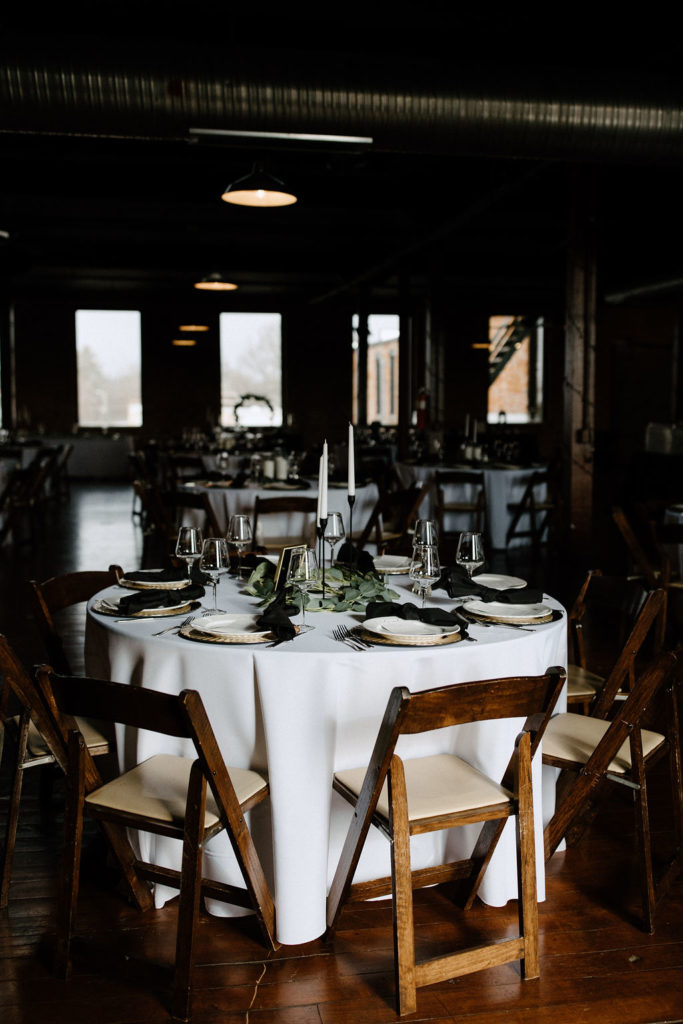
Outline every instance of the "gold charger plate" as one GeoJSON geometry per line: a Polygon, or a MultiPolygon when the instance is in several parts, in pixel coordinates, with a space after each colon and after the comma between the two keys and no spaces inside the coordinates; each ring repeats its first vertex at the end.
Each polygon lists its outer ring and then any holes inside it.
{"type": "Polygon", "coordinates": [[[164,582],[160,581],[152,581],[148,582],[133,580],[128,580],[122,576],[118,581],[118,585],[127,589],[140,590],[152,590],[156,589],[163,590],[181,590],[189,585],[188,580],[168,581],[164,582]]]}
{"type": "MultiPolygon", "coordinates": [[[[194,629],[189,623],[180,627],[179,634],[187,639],[203,643],[236,645],[237,644],[271,644],[277,639],[273,633],[261,634],[246,633],[227,635],[213,635],[194,629]]],[[[295,636],[299,631],[299,627],[295,625],[295,636]]]]}
{"type": "Polygon", "coordinates": [[[166,617],[185,614],[200,607],[201,602],[197,601],[188,601],[181,605],[170,607],[144,609],[139,612],[127,615],[125,611],[108,607],[101,601],[96,601],[92,607],[94,611],[102,615],[133,619],[143,618],[166,617]]]}
{"type": "Polygon", "coordinates": [[[481,615],[468,611],[467,614],[472,620],[476,620],[485,623],[499,623],[505,625],[531,625],[547,623],[553,620],[553,614],[551,610],[547,615],[534,617],[523,617],[505,618],[481,615]]]}
{"type": "Polygon", "coordinates": [[[408,646],[412,647],[435,646],[440,646],[455,643],[461,640],[463,636],[458,632],[440,636],[432,635],[427,635],[421,638],[413,637],[409,638],[395,639],[391,637],[382,637],[377,633],[359,627],[358,632],[362,638],[376,644],[401,647],[408,646]]]}

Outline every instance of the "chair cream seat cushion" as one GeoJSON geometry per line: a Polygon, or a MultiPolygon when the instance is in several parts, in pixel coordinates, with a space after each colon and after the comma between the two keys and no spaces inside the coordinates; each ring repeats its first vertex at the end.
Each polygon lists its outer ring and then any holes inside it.
{"type": "MultiPolygon", "coordinates": [[[[184,820],[187,794],[191,768],[195,759],[161,754],[153,756],[87,796],[86,803],[147,817],[159,822],[178,824],[184,820]]],[[[240,804],[266,787],[266,780],[256,772],[229,767],[229,774],[240,804]]],[[[212,827],[218,820],[218,809],[212,794],[208,789],[206,804],[205,827],[212,827]]]]}
{"type": "MultiPolygon", "coordinates": [[[[404,761],[408,804],[409,820],[413,822],[425,818],[464,811],[483,806],[495,805],[509,801],[512,796],[510,792],[455,755],[440,754],[404,761]]],[[[367,768],[356,768],[335,773],[336,779],[353,793],[359,795],[367,768]]],[[[378,801],[377,812],[384,818],[389,818],[388,787],[385,782],[378,801]]]]}
{"type": "MultiPolygon", "coordinates": [[[[107,749],[108,743],[106,738],[90,720],[82,718],[75,718],[76,723],[88,748],[101,746],[107,749]]],[[[49,749],[42,736],[34,724],[30,721],[27,742],[27,750],[34,757],[50,756],[49,749]]]]}
{"type": "Polygon", "coordinates": [[[605,681],[604,677],[579,666],[570,664],[567,669],[567,699],[585,697],[591,697],[603,687],[605,681]]]}
{"type": "MultiPolygon", "coordinates": [[[[560,758],[575,763],[586,763],[611,724],[611,722],[571,713],[560,713],[551,719],[543,738],[543,751],[544,757],[560,758]]],[[[631,770],[631,761],[629,743],[626,739],[607,769],[614,773],[623,774],[631,770]]],[[[643,729],[641,733],[643,750],[643,755],[646,759],[651,754],[663,743],[665,738],[661,734],[643,729]]]]}

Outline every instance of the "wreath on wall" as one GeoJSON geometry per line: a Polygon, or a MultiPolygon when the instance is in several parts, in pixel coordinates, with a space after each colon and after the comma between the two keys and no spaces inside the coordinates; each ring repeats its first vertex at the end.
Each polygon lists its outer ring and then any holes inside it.
{"type": "Polygon", "coordinates": [[[239,410],[243,405],[249,401],[254,402],[261,402],[265,403],[270,411],[271,417],[274,415],[274,410],[270,401],[266,396],[248,393],[240,396],[239,401],[233,406],[233,411],[235,418],[235,422],[239,424],[239,410]]]}

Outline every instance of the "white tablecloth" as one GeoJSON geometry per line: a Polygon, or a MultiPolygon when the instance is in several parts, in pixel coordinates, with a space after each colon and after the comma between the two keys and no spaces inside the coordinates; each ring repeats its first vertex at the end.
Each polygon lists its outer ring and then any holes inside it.
{"type": "MultiPolygon", "coordinates": [[[[281,489],[265,486],[238,488],[200,485],[189,483],[185,487],[194,490],[204,490],[208,493],[219,523],[225,531],[233,514],[245,514],[253,517],[255,498],[300,497],[317,498],[317,486],[312,485],[309,489],[281,489]]],[[[294,543],[300,536],[305,518],[303,513],[287,513],[267,516],[260,519],[258,544],[273,546],[287,542],[294,543]]],[[[377,485],[373,483],[357,487],[353,515],[353,533],[358,533],[366,523],[378,499],[377,485]]],[[[349,509],[346,489],[330,486],[328,493],[328,512],[336,511],[341,512],[347,532],[349,528],[349,509]]],[[[191,511],[184,511],[184,525],[194,525],[200,515],[191,511]]]]}
{"type": "MultiPolygon", "coordinates": [[[[169,622],[166,618],[119,622],[89,611],[85,658],[89,674],[173,693],[192,687],[200,692],[227,764],[268,771],[271,799],[250,814],[252,830],[267,871],[272,870],[279,941],[290,945],[314,939],[325,930],[325,901],[351,815],[350,807],[331,790],[334,770],[367,764],[390,692],[398,684],[417,690],[439,685],[517,674],[540,674],[552,665],[566,665],[566,619],[525,632],[500,626],[471,626],[476,642],[462,641],[448,646],[407,648],[377,647],[359,654],[332,639],[333,626],[358,621],[350,615],[308,614],[316,629],[272,650],[260,645],[236,646],[195,643],[171,633],[161,637],[151,636],[169,622]]],[[[415,755],[437,751],[454,751],[495,776],[501,777],[521,721],[475,724],[406,739],[398,751],[415,755]]],[[[507,826],[479,894],[488,903],[499,906],[516,896],[514,832],[507,826]]],[[[414,864],[420,867],[447,853],[466,856],[475,840],[478,826],[414,838],[414,864]]],[[[173,739],[129,731],[119,737],[121,762],[144,759],[157,751],[190,754],[173,739]]],[[[554,808],[554,772],[543,771],[543,794],[536,820],[539,898],[545,898],[542,828],[554,808]]],[[[388,843],[373,833],[367,843],[356,878],[369,878],[390,873],[388,843]]],[[[238,881],[232,853],[221,835],[211,842],[205,856],[205,872],[228,881],[238,881]]],[[[144,836],[143,855],[159,863],[178,866],[180,850],[176,840],[144,836]]],[[[240,592],[233,579],[219,584],[218,606],[229,611],[253,609],[257,602],[240,592]]],[[[413,599],[406,582],[393,583],[402,600],[413,599]]],[[[452,608],[453,602],[445,597],[431,597],[430,602],[452,608]]],[[[540,795],[541,765],[537,757],[534,783],[540,795]]],[[[173,893],[163,889],[156,894],[158,906],[173,893]]],[[[113,588],[105,593],[120,596],[125,591],[113,588]]]]}
{"type": "MultiPolygon", "coordinates": [[[[483,467],[480,471],[484,476],[486,491],[488,531],[492,548],[496,550],[507,548],[506,537],[512,514],[508,511],[508,504],[520,501],[532,473],[542,471],[543,467],[530,468],[512,467],[483,467]]],[[[436,505],[436,471],[463,470],[474,471],[468,466],[422,466],[405,463],[397,463],[396,470],[403,486],[430,481],[432,485],[421,506],[421,514],[427,517],[434,517],[436,505]]],[[[445,492],[447,501],[470,500],[474,489],[471,485],[448,485],[445,492]]],[[[471,517],[451,515],[445,526],[448,530],[471,529],[471,517]]],[[[529,530],[528,516],[523,516],[519,524],[519,530],[529,530]]],[[[512,540],[509,547],[523,546],[527,541],[518,538],[512,540]]],[[[538,488],[537,498],[541,501],[546,495],[545,485],[538,488]]]]}

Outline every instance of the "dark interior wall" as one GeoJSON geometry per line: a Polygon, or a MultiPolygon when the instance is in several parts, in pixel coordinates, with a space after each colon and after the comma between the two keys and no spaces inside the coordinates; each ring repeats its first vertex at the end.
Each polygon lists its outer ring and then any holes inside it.
{"type": "Polygon", "coordinates": [[[306,448],[317,447],[326,437],[329,443],[342,443],[346,440],[351,411],[352,388],[351,331],[352,309],[345,305],[326,305],[298,307],[291,310],[283,317],[283,365],[286,369],[283,385],[286,424],[306,448]]]}

